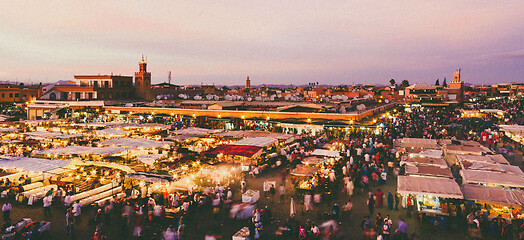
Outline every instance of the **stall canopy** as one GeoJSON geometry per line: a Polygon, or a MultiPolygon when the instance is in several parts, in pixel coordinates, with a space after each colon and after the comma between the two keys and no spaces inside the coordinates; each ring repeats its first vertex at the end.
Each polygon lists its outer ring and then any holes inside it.
{"type": "Polygon", "coordinates": [[[134,148],[140,148],[151,149],[163,147],[172,144],[172,142],[168,142],[158,141],[142,138],[114,138],[112,139],[111,139],[100,142],[101,145],[108,146],[122,146],[134,148]]]}
{"type": "Polygon", "coordinates": [[[440,158],[420,157],[411,157],[413,158],[408,158],[405,160],[401,161],[401,165],[405,164],[412,165],[425,165],[443,167],[448,167],[446,161],[440,158]]]}
{"type": "Polygon", "coordinates": [[[308,165],[316,165],[324,163],[326,160],[325,158],[321,158],[313,156],[312,157],[308,157],[302,160],[302,163],[308,165]]]}
{"type": "Polygon", "coordinates": [[[111,155],[132,149],[127,147],[99,147],[77,146],[68,146],[66,147],[61,147],[42,150],[36,150],[32,152],[35,154],[41,154],[45,155],[49,154],[54,155],[71,155],[69,154],[76,155],[111,155]]]}
{"type": "Polygon", "coordinates": [[[320,168],[317,167],[307,166],[300,164],[298,165],[297,165],[295,169],[292,170],[290,174],[296,176],[311,176],[319,170],[320,168]]]}
{"type": "Polygon", "coordinates": [[[444,148],[447,154],[465,154],[478,155],[482,155],[492,153],[492,152],[489,148],[482,146],[475,146],[455,145],[445,145],[445,147],[444,148]]]}
{"type": "Polygon", "coordinates": [[[519,207],[524,206],[524,191],[515,189],[505,189],[496,187],[492,187],[476,185],[467,184],[463,186],[464,199],[472,200],[505,205],[515,206],[519,207]]]}
{"type": "Polygon", "coordinates": [[[449,167],[443,167],[427,165],[416,165],[418,166],[411,165],[407,165],[406,168],[406,174],[410,175],[431,176],[440,177],[453,178],[453,176],[449,167]]]}
{"type": "Polygon", "coordinates": [[[265,147],[273,144],[278,141],[276,140],[278,139],[263,137],[255,137],[253,138],[245,138],[241,140],[232,143],[229,145],[241,145],[248,146],[265,147]]]}
{"type": "Polygon", "coordinates": [[[404,138],[399,140],[394,144],[400,147],[407,148],[414,148],[433,149],[441,149],[441,145],[438,145],[437,140],[433,139],[415,138],[404,138]]]}
{"type": "Polygon", "coordinates": [[[501,164],[496,164],[484,162],[479,162],[461,161],[462,168],[468,170],[488,171],[495,172],[508,173],[515,174],[524,175],[524,172],[517,166],[501,164]]]}
{"type": "Polygon", "coordinates": [[[112,137],[113,136],[123,136],[131,132],[129,131],[125,131],[113,128],[107,128],[102,130],[98,130],[95,132],[99,135],[108,136],[112,137]]]}
{"type": "Polygon", "coordinates": [[[281,140],[286,140],[290,138],[294,137],[294,135],[280,133],[276,133],[261,131],[246,130],[242,130],[240,131],[226,131],[219,133],[215,134],[215,136],[239,137],[252,137],[250,138],[260,137],[273,138],[281,140]]]}
{"type": "Polygon", "coordinates": [[[172,133],[177,135],[170,136],[165,139],[176,140],[184,140],[203,137],[208,134],[217,133],[223,131],[222,129],[209,129],[194,127],[188,127],[190,128],[179,129],[181,130],[172,131],[174,132],[172,133]]]}
{"type": "Polygon", "coordinates": [[[174,180],[175,179],[171,176],[167,175],[161,175],[148,173],[142,172],[133,172],[135,173],[130,173],[126,175],[126,178],[131,179],[139,180],[148,182],[152,182],[156,183],[157,182],[164,183],[168,183],[174,180]]]}
{"type": "Polygon", "coordinates": [[[91,161],[84,161],[77,159],[73,159],[72,161],[72,165],[79,166],[89,166],[91,165],[95,166],[112,168],[117,169],[130,173],[134,172],[135,171],[128,166],[112,162],[91,161]]]}
{"type": "Polygon", "coordinates": [[[340,157],[340,153],[338,151],[334,151],[325,149],[315,149],[311,154],[311,155],[315,156],[319,156],[336,157],[340,157]]]}
{"type": "Polygon", "coordinates": [[[215,148],[209,151],[205,152],[207,154],[212,154],[216,155],[221,153],[225,155],[234,155],[238,156],[251,157],[261,151],[262,147],[254,146],[231,145],[220,145],[215,148]]]}
{"type": "Polygon", "coordinates": [[[161,158],[165,155],[159,154],[150,154],[148,155],[142,155],[137,157],[137,158],[139,161],[151,166],[153,165],[156,160],[161,158]]]}
{"type": "Polygon", "coordinates": [[[59,168],[64,167],[70,164],[70,161],[60,160],[53,160],[36,158],[22,157],[12,157],[10,158],[2,158],[0,161],[0,168],[5,169],[14,169],[26,171],[43,172],[47,172],[59,168]]]}
{"type": "Polygon", "coordinates": [[[64,134],[56,132],[42,131],[37,131],[33,132],[27,132],[22,134],[29,136],[29,138],[34,139],[64,139],[79,138],[84,136],[81,134],[64,134]]]}
{"type": "Polygon", "coordinates": [[[522,175],[516,174],[503,173],[486,171],[466,170],[461,170],[461,175],[463,178],[464,183],[473,183],[493,185],[500,185],[509,187],[513,187],[524,188],[524,178],[522,175]]]}
{"type": "Polygon", "coordinates": [[[6,133],[18,131],[18,129],[16,128],[6,128],[0,127],[0,132],[2,133],[6,133]]]}
{"type": "Polygon", "coordinates": [[[398,192],[402,194],[426,195],[430,195],[438,197],[447,198],[463,199],[463,196],[459,186],[453,179],[443,178],[422,177],[416,176],[398,176],[398,192]]]}
{"type": "Polygon", "coordinates": [[[203,136],[208,134],[217,133],[218,133],[224,130],[222,129],[210,129],[194,127],[188,127],[190,128],[185,128],[173,131],[174,134],[187,135],[185,134],[190,135],[203,136]]]}
{"type": "Polygon", "coordinates": [[[495,164],[505,164],[509,165],[509,162],[505,159],[503,155],[499,154],[495,155],[486,155],[482,156],[476,155],[455,155],[457,160],[457,161],[461,162],[462,161],[479,162],[483,162],[495,164]]]}
{"type": "Polygon", "coordinates": [[[433,158],[441,158],[443,153],[443,151],[441,150],[429,149],[425,149],[417,153],[409,154],[416,157],[433,158]]]}

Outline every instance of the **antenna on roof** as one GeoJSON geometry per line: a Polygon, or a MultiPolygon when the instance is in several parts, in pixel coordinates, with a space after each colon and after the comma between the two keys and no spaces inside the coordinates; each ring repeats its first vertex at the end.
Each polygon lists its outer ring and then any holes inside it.
{"type": "Polygon", "coordinates": [[[171,84],[171,71],[169,71],[168,79],[168,83],[171,84]]]}

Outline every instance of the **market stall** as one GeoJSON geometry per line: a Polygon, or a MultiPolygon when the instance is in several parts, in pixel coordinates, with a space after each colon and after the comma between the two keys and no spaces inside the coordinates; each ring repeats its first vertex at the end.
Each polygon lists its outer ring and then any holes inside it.
{"type": "Polygon", "coordinates": [[[524,145],[524,126],[522,125],[499,125],[500,130],[504,132],[506,136],[513,140],[514,141],[522,145],[524,145]]]}
{"type": "Polygon", "coordinates": [[[463,179],[463,183],[466,184],[466,183],[479,184],[490,186],[498,186],[514,188],[524,188],[524,176],[520,174],[502,173],[501,172],[483,171],[469,170],[461,169],[460,173],[463,179]]]}
{"type": "Polygon", "coordinates": [[[447,168],[448,166],[445,160],[441,159],[442,158],[422,157],[410,157],[405,159],[401,160],[400,164],[401,166],[405,164],[415,166],[419,165],[434,166],[438,167],[447,168]]]}
{"type": "Polygon", "coordinates": [[[429,165],[407,165],[406,168],[406,175],[413,176],[431,176],[436,177],[453,178],[452,172],[451,171],[449,167],[445,167],[429,165]]]}
{"type": "Polygon", "coordinates": [[[481,204],[483,211],[487,212],[491,219],[500,215],[506,219],[515,218],[524,218],[523,212],[524,200],[524,191],[515,189],[507,189],[477,185],[466,184],[463,187],[464,198],[481,204]],[[515,212],[516,214],[512,214],[512,208],[515,212]]]}
{"type": "Polygon", "coordinates": [[[432,177],[412,176],[398,176],[397,188],[398,192],[404,197],[411,196],[415,197],[417,209],[420,212],[427,215],[450,215],[449,206],[453,202],[448,199],[463,199],[463,195],[458,184],[453,179],[432,177]]]}
{"type": "Polygon", "coordinates": [[[341,157],[340,154],[340,152],[338,151],[323,149],[316,149],[309,155],[316,156],[321,156],[326,157],[337,158],[337,159],[341,157]]]}
{"type": "Polygon", "coordinates": [[[478,162],[483,163],[500,164],[509,165],[509,162],[505,158],[504,156],[500,154],[492,155],[481,155],[483,156],[477,155],[467,155],[457,154],[459,155],[455,155],[457,162],[467,161],[470,162],[478,162]]]}
{"type": "Polygon", "coordinates": [[[488,171],[493,172],[508,173],[522,175],[524,176],[524,172],[522,171],[520,167],[511,165],[501,164],[495,164],[487,162],[478,162],[470,161],[464,160],[466,161],[460,161],[460,165],[463,169],[467,170],[488,171]]]}

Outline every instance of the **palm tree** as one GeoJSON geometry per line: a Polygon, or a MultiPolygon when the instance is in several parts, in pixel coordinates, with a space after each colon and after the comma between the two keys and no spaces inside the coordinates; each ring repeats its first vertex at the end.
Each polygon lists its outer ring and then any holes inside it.
{"type": "Polygon", "coordinates": [[[392,79],[388,82],[390,82],[391,86],[395,86],[395,82],[396,83],[394,79],[392,79]]]}
{"type": "Polygon", "coordinates": [[[404,87],[408,87],[410,85],[408,80],[403,80],[400,86],[406,88],[404,87]]]}

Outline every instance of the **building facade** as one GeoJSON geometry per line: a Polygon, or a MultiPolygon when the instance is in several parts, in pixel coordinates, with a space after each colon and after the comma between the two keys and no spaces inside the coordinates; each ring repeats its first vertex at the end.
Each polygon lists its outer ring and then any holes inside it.
{"type": "Polygon", "coordinates": [[[134,92],[133,83],[133,77],[129,76],[111,75],[75,75],[74,77],[77,82],[79,86],[92,88],[97,93],[97,97],[95,99],[107,100],[112,99],[130,99],[135,96],[134,92]]]}

